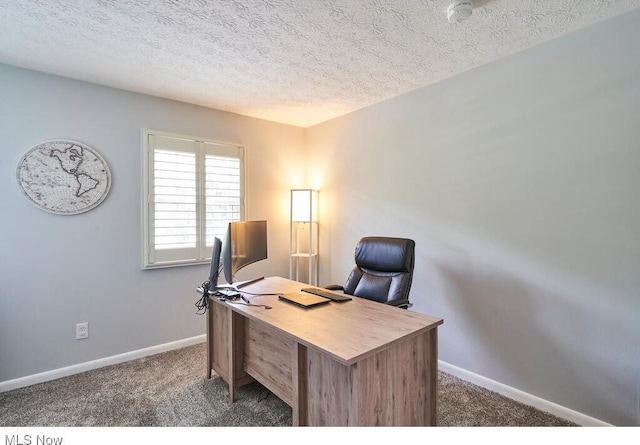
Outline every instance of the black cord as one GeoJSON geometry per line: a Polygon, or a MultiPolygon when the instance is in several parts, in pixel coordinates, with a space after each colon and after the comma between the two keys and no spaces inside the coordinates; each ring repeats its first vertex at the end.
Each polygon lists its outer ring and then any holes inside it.
{"type": "Polygon", "coordinates": [[[242,290],[241,293],[250,295],[255,296],[272,296],[270,295],[277,296],[282,295],[282,293],[253,293],[242,290]]]}
{"type": "Polygon", "coordinates": [[[264,395],[260,394],[259,392],[258,397],[258,398],[257,402],[259,403],[267,399],[271,395],[271,391],[263,387],[261,391],[260,392],[262,393],[263,391],[262,390],[266,391],[266,394],[264,395]]]}
{"type": "Polygon", "coordinates": [[[205,314],[208,307],[208,303],[210,283],[209,281],[204,281],[201,286],[202,290],[202,296],[195,304],[197,310],[196,314],[201,315],[205,314]]]}
{"type": "MultiPolygon", "coordinates": [[[[202,296],[195,304],[197,310],[196,314],[201,315],[205,314],[207,310],[210,286],[210,282],[205,280],[200,287],[202,290],[202,296]]],[[[216,291],[215,295],[231,303],[240,304],[251,306],[262,307],[266,309],[271,309],[271,306],[251,303],[247,300],[244,302],[234,301],[235,295],[230,295],[220,291],[216,291]]],[[[280,293],[275,293],[271,294],[267,293],[253,293],[245,291],[237,291],[239,296],[241,294],[246,294],[254,296],[281,295],[280,293]]]]}
{"type": "Polygon", "coordinates": [[[239,304],[248,306],[261,307],[265,309],[270,309],[273,307],[266,305],[262,304],[246,303],[248,302],[237,301],[227,300],[228,303],[235,304],[239,304]]]}

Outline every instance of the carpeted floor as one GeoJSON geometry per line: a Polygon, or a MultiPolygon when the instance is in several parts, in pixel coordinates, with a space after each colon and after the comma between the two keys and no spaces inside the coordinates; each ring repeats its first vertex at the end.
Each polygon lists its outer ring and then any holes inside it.
{"type": "MultiPolygon", "coordinates": [[[[255,383],[237,389],[237,402],[230,404],[228,398],[228,386],[219,378],[209,380],[205,379],[205,344],[201,344],[117,365],[111,366],[24,388],[0,393],[0,427],[138,426],[291,426],[291,408],[259,384],[255,383]]],[[[438,393],[438,425],[443,426],[575,426],[572,423],[464,381],[440,371],[438,393]]]]}

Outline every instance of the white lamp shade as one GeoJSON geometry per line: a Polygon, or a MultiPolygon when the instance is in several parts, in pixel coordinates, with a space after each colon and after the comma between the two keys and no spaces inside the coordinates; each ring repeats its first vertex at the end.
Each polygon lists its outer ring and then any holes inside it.
{"type": "Polygon", "coordinates": [[[318,193],[316,190],[306,189],[297,189],[291,191],[291,220],[295,222],[318,222],[318,217],[317,213],[318,205],[318,193]]]}

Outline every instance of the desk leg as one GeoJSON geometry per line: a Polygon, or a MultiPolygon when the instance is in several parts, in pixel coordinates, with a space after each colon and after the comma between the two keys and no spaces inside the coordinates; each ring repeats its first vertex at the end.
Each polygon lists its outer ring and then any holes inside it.
{"type": "Polygon", "coordinates": [[[229,319],[227,335],[228,343],[229,382],[228,380],[229,388],[230,401],[232,404],[235,400],[235,389],[240,387],[254,380],[244,369],[245,333],[245,317],[238,313],[229,309],[228,311],[229,319]]]}
{"type": "Polygon", "coordinates": [[[437,417],[438,407],[437,403],[438,397],[438,336],[437,327],[428,332],[427,337],[428,351],[426,359],[427,376],[427,393],[426,391],[427,402],[425,418],[425,425],[437,426],[437,417]]]}
{"type": "Polygon", "coordinates": [[[228,384],[229,388],[229,395],[230,401],[232,404],[235,400],[235,392],[236,384],[235,386],[236,366],[235,354],[236,346],[236,336],[234,335],[235,327],[237,323],[237,318],[233,311],[229,311],[230,313],[230,321],[228,325],[228,330],[227,337],[229,340],[228,359],[229,367],[229,376],[230,376],[228,384]]]}
{"type": "MultiPolygon", "coordinates": [[[[206,361],[207,367],[207,371],[206,373],[207,379],[211,379],[212,375],[213,348],[213,335],[212,331],[213,325],[213,312],[210,307],[208,307],[206,316],[206,334],[207,356],[206,361]]],[[[209,300],[207,306],[208,306],[212,303],[209,300]]]]}
{"type": "Polygon", "coordinates": [[[307,348],[299,343],[295,342],[294,347],[293,354],[292,379],[293,377],[292,387],[293,393],[292,420],[293,426],[304,426],[308,425],[308,378],[307,355],[307,348]]]}
{"type": "Polygon", "coordinates": [[[245,337],[244,333],[245,321],[244,317],[234,311],[227,305],[212,300],[208,308],[207,325],[207,359],[208,365],[207,376],[211,377],[214,372],[229,385],[229,397],[232,403],[235,399],[235,389],[253,381],[252,377],[244,370],[244,347],[245,337]]]}

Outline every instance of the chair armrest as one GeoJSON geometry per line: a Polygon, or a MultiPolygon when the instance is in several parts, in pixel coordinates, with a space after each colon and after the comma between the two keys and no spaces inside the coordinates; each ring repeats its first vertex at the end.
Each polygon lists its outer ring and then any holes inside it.
{"type": "Polygon", "coordinates": [[[323,287],[328,290],[339,291],[344,291],[344,287],[340,285],[328,285],[323,287]]]}
{"type": "Polygon", "coordinates": [[[385,302],[384,304],[405,309],[407,309],[412,306],[413,306],[413,304],[407,301],[388,301],[390,302],[385,302]]]}

